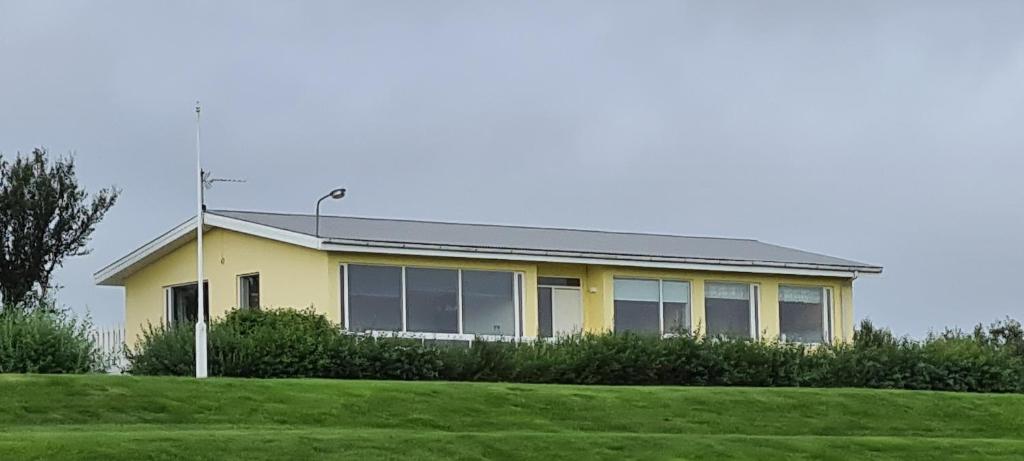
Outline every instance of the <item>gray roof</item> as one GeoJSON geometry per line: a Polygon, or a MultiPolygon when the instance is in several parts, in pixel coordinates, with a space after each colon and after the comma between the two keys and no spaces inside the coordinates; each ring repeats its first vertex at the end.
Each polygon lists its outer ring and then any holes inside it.
{"type": "MultiPolygon", "coordinates": [[[[374,218],[327,216],[321,215],[319,236],[329,242],[375,245],[408,245],[444,248],[462,248],[485,249],[510,252],[539,252],[563,254],[576,254],[583,257],[653,258],[717,264],[737,264],[774,267],[795,267],[875,273],[881,272],[882,267],[746,239],[682,236],[672,235],[499,225],[473,224],[374,218]]],[[[210,210],[212,214],[311,236],[315,235],[315,217],[311,215],[240,211],[210,210]]]]}

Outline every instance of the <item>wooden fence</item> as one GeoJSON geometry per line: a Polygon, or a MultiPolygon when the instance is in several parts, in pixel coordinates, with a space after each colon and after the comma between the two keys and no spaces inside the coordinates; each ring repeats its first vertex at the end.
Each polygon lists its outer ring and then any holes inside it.
{"type": "Polygon", "coordinates": [[[127,364],[124,354],[125,342],[125,331],[122,325],[102,327],[94,327],[92,331],[92,338],[95,344],[104,358],[106,365],[106,372],[120,374],[124,369],[127,364]]]}

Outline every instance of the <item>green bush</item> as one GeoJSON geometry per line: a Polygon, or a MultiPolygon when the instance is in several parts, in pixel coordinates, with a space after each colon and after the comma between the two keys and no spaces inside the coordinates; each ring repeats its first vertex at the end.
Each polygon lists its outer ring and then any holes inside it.
{"type": "Polygon", "coordinates": [[[163,375],[186,376],[195,374],[195,333],[194,324],[169,326],[164,325],[154,326],[150,324],[145,327],[135,349],[126,350],[128,365],[125,372],[138,375],[163,375]]]}
{"type": "Polygon", "coordinates": [[[88,321],[80,321],[64,313],[51,310],[36,309],[25,312],[11,309],[0,311],[0,373],[82,373],[103,371],[106,363],[90,336],[88,321]]]}
{"type": "MultiPolygon", "coordinates": [[[[953,330],[918,341],[900,338],[867,322],[862,323],[851,344],[816,347],[772,341],[733,340],[680,335],[669,338],[631,334],[580,334],[557,341],[511,342],[474,341],[472,345],[426,344],[418,340],[350,335],[315,312],[288,310],[236,311],[210,324],[210,375],[250,377],[314,377],[356,379],[432,380],[624,385],[657,385],[863,387],[985,392],[1024,392],[1024,342],[1019,323],[1006,321],[966,334],[953,330]]],[[[129,353],[130,373],[186,375],[194,373],[194,332],[192,327],[146,329],[137,349],[129,353]]]]}

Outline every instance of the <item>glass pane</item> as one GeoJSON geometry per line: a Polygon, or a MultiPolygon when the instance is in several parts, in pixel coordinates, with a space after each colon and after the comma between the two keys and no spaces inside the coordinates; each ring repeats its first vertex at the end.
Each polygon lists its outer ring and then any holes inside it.
{"type": "Polygon", "coordinates": [[[750,286],[745,284],[707,283],[705,293],[705,304],[708,336],[751,337],[750,315],[751,311],[750,298],[750,286]]]}
{"type": "Polygon", "coordinates": [[[577,278],[549,277],[538,277],[538,285],[555,286],[580,287],[580,280],[577,278]]]}
{"type": "Polygon", "coordinates": [[[257,309],[260,307],[259,290],[259,276],[255,274],[252,275],[240,277],[240,284],[241,288],[240,299],[240,308],[245,309],[257,309]]]}
{"type": "Polygon", "coordinates": [[[402,327],[401,310],[401,267],[349,265],[349,311],[350,317],[349,330],[362,332],[369,330],[400,331],[402,327]]]}
{"type": "Polygon", "coordinates": [[[688,303],[690,296],[690,286],[688,282],[670,281],[662,281],[662,294],[664,302],[688,303]]]}
{"type": "Polygon", "coordinates": [[[791,287],[780,287],[780,332],[783,338],[788,341],[811,343],[820,343],[824,341],[823,333],[824,327],[823,322],[824,308],[821,288],[791,287]]]}
{"type": "Polygon", "coordinates": [[[707,283],[705,287],[705,298],[744,300],[750,300],[750,286],[746,284],[726,283],[707,283]]]}
{"type": "Polygon", "coordinates": [[[541,337],[553,337],[552,324],[552,289],[548,287],[540,287],[538,290],[538,316],[539,330],[538,335],[541,337]]]}
{"type": "Polygon", "coordinates": [[[689,304],[665,301],[663,304],[664,310],[664,333],[670,333],[681,334],[690,332],[690,321],[689,304]]]}
{"type": "Polygon", "coordinates": [[[779,299],[783,302],[793,302],[819,304],[822,302],[822,293],[823,289],[820,287],[796,287],[780,286],[779,291],[779,299]]]}
{"type": "Polygon", "coordinates": [[[649,301],[658,302],[660,298],[659,282],[655,280],[619,279],[614,279],[614,299],[626,301],[649,301]]]}
{"type": "MultiPolygon", "coordinates": [[[[198,319],[198,288],[197,284],[190,284],[171,288],[171,299],[172,309],[171,318],[173,323],[181,322],[196,323],[198,319]]],[[[209,287],[208,282],[204,282],[204,314],[208,323],[209,320],[209,287]]]]}
{"type": "Polygon", "coordinates": [[[615,279],[614,284],[614,331],[619,332],[631,331],[641,333],[661,334],[659,311],[660,292],[659,281],[654,280],[615,279]]]}
{"type": "Polygon", "coordinates": [[[514,274],[510,272],[478,271],[462,271],[463,333],[468,334],[502,335],[515,336],[515,309],[513,293],[514,274]]]}
{"type": "Polygon", "coordinates": [[[457,270],[438,269],[406,268],[406,298],[407,330],[415,332],[458,333],[458,274],[457,270]]]}

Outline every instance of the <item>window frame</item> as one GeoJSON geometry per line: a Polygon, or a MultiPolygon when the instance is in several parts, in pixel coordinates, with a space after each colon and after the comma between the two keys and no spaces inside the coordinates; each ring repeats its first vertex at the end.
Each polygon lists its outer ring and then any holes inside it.
{"type": "Polygon", "coordinates": [[[692,332],[693,326],[693,281],[686,279],[634,276],[612,276],[612,304],[613,308],[612,323],[612,331],[616,331],[615,326],[614,305],[616,301],[614,288],[616,280],[654,281],[658,282],[659,300],[658,300],[659,334],[662,337],[673,337],[678,335],[675,333],[665,333],[664,322],[664,282],[686,283],[688,296],[687,306],[688,314],[687,329],[692,332]]]}
{"type": "Polygon", "coordinates": [[[817,288],[821,290],[822,294],[822,334],[823,342],[813,342],[789,341],[798,344],[815,345],[826,344],[830,345],[835,343],[833,322],[835,315],[834,311],[833,288],[829,286],[817,285],[787,284],[779,284],[778,288],[780,301],[779,302],[779,340],[788,342],[782,330],[781,317],[781,293],[782,289],[787,287],[794,288],[817,288]]]}
{"type": "MultiPolygon", "coordinates": [[[[252,307],[252,306],[243,306],[243,300],[246,300],[246,305],[247,303],[247,297],[243,294],[244,286],[242,279],[255,276],[259,282],[260,276],[260,272],[251,272],[249,273],[238,274],[236,277],[237,293],[238,298],[237,305],[239,309],[245,309],[260,310],[261,306],[252,307]]],[[[257,290],[257,296],[260,302],[257,304],[262,304],[262,283],[257,290]]]]}
{"type": "Polygon", "coordinates": [[[540,325],[540,290],[544,288],[551,290],[551,295],[554,296],[553,291],[557,289],[564,290],[575,290],[579,295],[582,309],[581,316],[585,315],[585,309],[583,305],[584,300],[583,295],[583,280],[579,277],[563,276],[542,276],[538,275],[536,287],[538,296],[537,301],[537,333],[535,338],[539,338],[544,340],[557,341],[559,336],[555,335],[553,330],[551,336],[543,336],[540,325]],[[563,284],[542,283],[542,279],[546,282],[557,280],[568,282],[563,284]],[[575,285],[570,281],[576,281],[575,285]]]}
{"type": "MultiPolygon", "coordinates": [[[[173,303],[174,299],[173,290],[176,288],[199,285],[194,281],[163,286],[164,292],[164,305],[165,322],[167,326],[171,326],[175,324],[173,313],[173,303]]],[[[208,301],[210,297],[209,283],[209,279],[204,279],[203,284],[204,298],[206,298],[206,302],[204,302],[204,310],[205,322],[210,323],[210,304],[208,301]]],[[[198,298],[197,300],[197,316],[198,314],[198,298]]]]}
{"type": "Polygon", "coordinates": [[[495,269],[484,269],[444,266],[384,264],[353,262],[343,262],[339,264],[341,287],[340,312],[343,316],[342,328],[345,332],[376,337],[395,337],[428,340],[472,341],[476,339],[488,341],[510,341],[528,339],[523,333],[525,318],[525,309],[523,304],[525,284],[525,275],[523,271],[495,269]],[[401,315],[402,331],[378,330],[368,330],[364,332],[350,331],[351,320],[349,292],[350,288],[349,265],[388,267],[396,267],[401,269],[401,315]],[[458,274],[457,301],[458,333],[418,332],[408,331],[406,268],[453,270],[458,274]],[[514,312],[513,335],[477,335],[464,333],[463,278],[463,271],[497,272],[512,274],[513,290],[512,297],[514,312]]]}
{"type": "Polygon", "coordinates": [[[761,297],[760,283],[756,282],[742,281],[716,280],[703,280],[704,324],[705,336],[707,333],[707,302],[708,298],[707,293],[707,284],[714,284],[744,285],[748,286],[749,300],[748,304],[749,314],[749,327],[748,338],[757,341],[761,339],[760,327],[761,307],[762,306],[761,297]]]}

